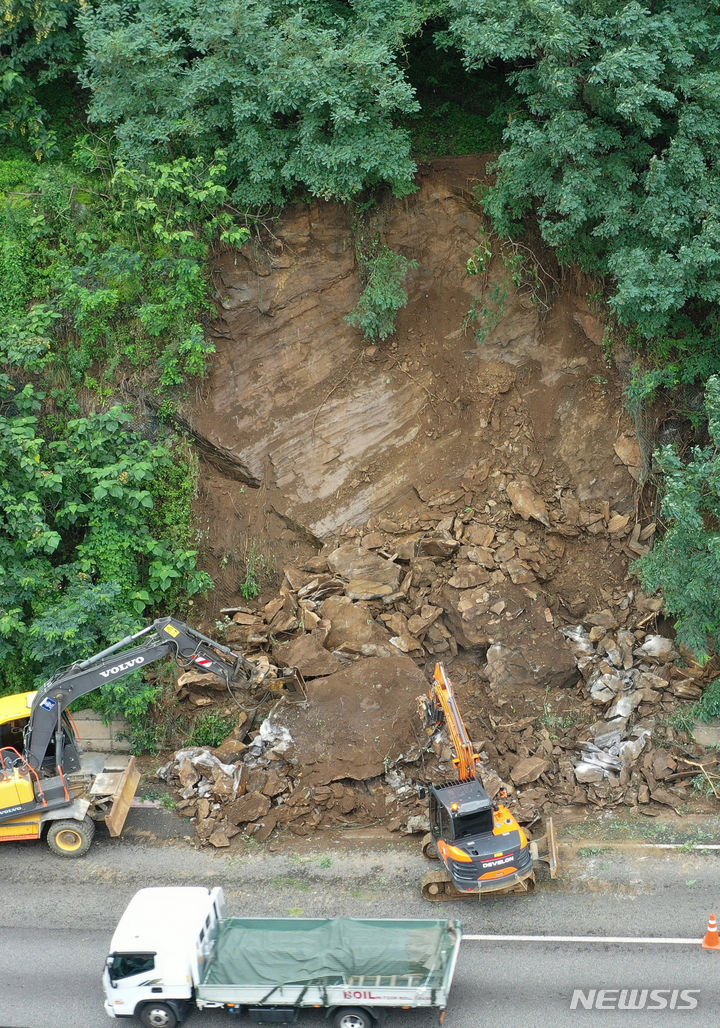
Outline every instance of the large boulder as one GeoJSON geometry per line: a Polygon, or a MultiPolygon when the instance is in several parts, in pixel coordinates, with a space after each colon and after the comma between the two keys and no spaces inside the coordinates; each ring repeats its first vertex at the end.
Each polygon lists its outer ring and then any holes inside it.
{"type": "Polygon", "coordinates": [[[344,653],[366,656],[395,656],[397,651],[390,642],[390,635],[373,618],[372,613],[364,602],[354,602],[345,596],[331,596],[322,603],[322,615],[332,624],[324,645],[329,651],[340,650],[344,653]]]}
{"type": "Polygon", "coordinates": [[[286,644],[278,644],[274,647],[273,654],[275,659],[286,666],[297,668],[305,679],[333,674],[342,667],[341,661],[326,648],[316,633],[307,633],[295,638],[286,644]]]}
{"type": "Polygon", "coordinates": [[[458,645],[465,649],[486,648],[496,636],[504,634],[506,625],[512,625],[529,602],[525,593],[507,580],[500,583],[490,582],[473,587],[463,588],[453,587],[453,583],[459,580],[454,576],[442,592],[441,598],[445,613],[445,620],[458,645]]]}
{"type": "Polygon", "coordinates": [[[506,689],[535,689],[542,691],[575,684],[579,677],[573,653],[559,634],[555,632],[538,633],[532,632],[526,635],[517,635],[502,642],[495,642],[487,650],[487,673],[490,684],[501,693],[506,689]]]}
{"type": "Polygon", "coordinates": [[[348,592],[353,594],[357,599],[369,599],[390,594],[396,589],[400,581],[401,569],[398,565],[363,547],[347,543],[337,548],[327,555],[327,562],[331,570],[348,582],[348,592]]]}
{"type": "Polygon", "coordinates": [[[346,779],[363,780],[379,776],[402,755],[416,751],[419,743],[424,741],[423,725],[417,708],[417,697],[427,692],[428,684],[423,673],[412,660],[396,651],[396,656],[358,659],[339,672],[307,683],[308,705],[283,708],[277,715],[291,733],[299,759],[297,767],[304,785],[322,785],[346,779]]]}

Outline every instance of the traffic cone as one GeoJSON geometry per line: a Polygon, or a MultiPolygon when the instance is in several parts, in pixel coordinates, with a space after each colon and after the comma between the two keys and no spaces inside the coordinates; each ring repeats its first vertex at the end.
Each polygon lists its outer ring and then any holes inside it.
{"type": "Polygon", "coordinates": [[[710,915],[707,932],[702,943],[702,948],[710,950],[715,950],[720,951],[720,937],[718,930],[716,916],[714,913],[710,915]]]}

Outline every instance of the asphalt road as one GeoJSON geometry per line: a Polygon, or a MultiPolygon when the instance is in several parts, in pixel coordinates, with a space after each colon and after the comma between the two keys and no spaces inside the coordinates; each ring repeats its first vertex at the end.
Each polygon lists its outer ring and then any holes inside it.
{"type": "MultiPolygon", "coordinates": [[[[135,890],[146,885],[175,884],[223,885],[231,914],[274,916],[447,917],[462,919],[465,934],[584,935],[698,939],[698,945],[557,942],[463,941],[446,1022],[447,1028],[564,1025],[698,1025],[716,1021],[720,1002],[720,953],[705,952],[699,945],[711,911],[720,912],[719,855],[681,852],[613,851],[596,842],[573,856],[566,852],[562,881],[541,881],[531,897],[429,906],[419,897],[418,883],[427,866],[411,843],[379,847],[357,836],[337,847],[324,840],[322,847],[299,854],[253,850],[239,857],[196,850],[189,842],[146,835],[133,811],[135,830],[121,840],[104,839],[100,831],[91,853],[81,861],[59,860],[36,844],[3,844],[0,888],[0,1028],[102,1028],[112,1023],[103,1012],[100,975],[114,924],[135,890]],[[570,1009],[575,989],[590,1003],[589,990],[667,990],[648,1000],[656,1010],[612,1010],[612,1003],[643,1000],[611,991],[600,996],[604,1009],[570,1009]],[[668,1010],[666,1005],[698,1003],[693,1010],[668,1010]],[[687,998],[672,990],[697,990],[687,998]]],[[[424,1028],[437,1022],[426,1012],[392,1013],[387,1028],[424,1028]]],[[[189,1019],[190,1028],[212,1028],[239,1023],[221,1012],[204,1012],[189,1019]]],[[[309,1014],[301,1022],[308,1028],[328,1027],[324,1018],[309,1014]]]]}

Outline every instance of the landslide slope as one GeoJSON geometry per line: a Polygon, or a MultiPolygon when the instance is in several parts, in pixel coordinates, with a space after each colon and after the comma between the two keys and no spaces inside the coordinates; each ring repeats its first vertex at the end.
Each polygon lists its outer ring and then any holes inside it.
{"type": "MultiPolygon", "coordinates": [[[[687,750],[667,721],[679,700],[698,698],[703,669],[686,668],[657,620],[661,601],[643,595],[629,571],[630,560],[646,550],[655,528],[641,502],[643,455],[623,402],[621,377],[605,357],[604,328],[576,281],[563,281],[543,256],[492,236],[473,189],[486,181],[484,157],[437,160],[421,172],[417,194],[400,201],[387,199],[370,223],[352,226],[348,208],[326,203],[292,208],[250,247],[220,256],[213,270],[217,287],[216,354],[211,374],[185,415],[201,445],[202,487],[196,511],[204,533],[204,562],[218,583],[205,612],[212,619],[236,610],[224,638],[247,655],[299,668],[308,682],[304,702],[275,703],[278,693],[241,699],[237,731],[215,754],[236,769],[178,758],[183,809],[196,817],[199,838],[224,847],[240,830],[261,840],[283,825],[302,835],[320,825],[381,820],[398,830],[423,809],[412,781],[452,772],[450,748],[436,739],[430,754],[415,703],[437,659],[448,665],[473,737],[483,748],[494,789],[511,782],[516,811],[526,823],[561,806],[677,804],[681,793],[664,788],[687,750]],[[391,340],[371,346],[346,321],[362,290],[355,243],[374,235],[417,265],[405,281],[408,297],[391,340]],[[251,604],[240,590],[251,554],[276,572],[251,604]]],[[[178,698],[196,708],[219,702],[237,713],[222,682],[214,698],[207,683],[180,682],[178,698]]]]}
{"type": "MultiPolygon", "coordinates": [[[[528,251],[499,244],[474,198],[473,188],[487,180],[483,156],[437,160],[422,171],[415,196],[385,202],[373,228],[389,246],[418,263],[405,282],[409,303],[398,315],[396,336],[374,347],[344,320],[362,291],[350,211],[336,203],[293,207],[249,248],[224,254],[213,268],[219,311],[212,332],[217,350],[210,375],[187,415],[192,426],[212,447],[204,463],[198,517],[207,541],[205,559],[218,584],[213,601],[218,609],[237,601],[242,558],[253,539],[280,571],[284,561],[312,551],[312,537],[323,541],[381,514],[397,518],[421,513],[442,494],[455,490],[468,470],[485,482],[489,503],[505,502],[507,482],[532,483],[534,493],[566,503],[605,501],[621,515],[635,515],[641,458],[615,371],[604,361],[603,328],[582,295],[552,280],[528,251]],[[230,476],[212,446],[250,473],[230,476]],[[480,255],[475,275],[468,274],[468,261],[480,255]]],[[[626,561],[606,556],[607,542],[599,538],[597,547],[584,546],[554,578],[557,592],[578,611],[598,604],[602,585],[610,588],[625,576],[626,561]]]]}

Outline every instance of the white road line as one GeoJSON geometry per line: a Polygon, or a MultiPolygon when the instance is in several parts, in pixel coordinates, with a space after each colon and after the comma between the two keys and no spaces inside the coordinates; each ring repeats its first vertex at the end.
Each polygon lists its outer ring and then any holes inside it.
{"type": "MultiPolygon", "coordinates": [[[[684,843],[649,843],[621,842],[602,840],[595,840],[591,844],[589,840],[581,843],[569,844],[575,849],[587,849],[608,850],[612,849],[621,850],[649,849],[680,850],[690,853],[700,850],[720,851],[720,844],[684,843]]],[[[560,845],[564,845],[564,840],[561,840],[560,845]]]]}
{"type": "Polygon", "coordinates": [[[581,936],[543,935],[500,935],[464,934],[461,941],[528,942],[553,942],[576,943],[617,944],[686,945],[701,945],[703,939],[644,937],[581,936]]]}
{"type": "Polygon", "coordinates": [[[638,848],[680,849],[690,852],[697,850],[720,850],[720,844],[695,844],[679,843],[673,844],[651,843],[641,843],[638,848]]]}

